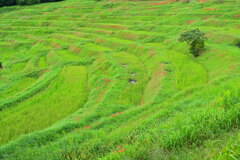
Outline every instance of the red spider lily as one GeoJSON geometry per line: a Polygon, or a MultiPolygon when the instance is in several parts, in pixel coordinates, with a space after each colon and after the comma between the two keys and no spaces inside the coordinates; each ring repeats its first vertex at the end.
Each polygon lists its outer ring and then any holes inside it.
{"type": "Polygon", "coordinates": [[[193,20],[189,20],[186,22],[186,24],[190,24],[194,22],[193,20]]]}
{"type": "Polygon", "coordinates": [[[172,43],[170,39],[169,41],[166,42],[168,43],[172,43]]]}
{"type": "Polygon", "coordinates": [[[211,11],[218,10],[218,8],[208,8],[204,10],[208,11],[211,11]]]}
{"type": "Polygon", "coordinates": [[[202,3],[207,1],[209,0],[200,0],[199,3],[202,3]]]}
{"type": "Polygon", "coordinates": [[[89,126],[85,126],[84,129],[89,129],[91,127],[89,126]]]}
{"type": "Polygon", "coordinates": [[[118,114],[122,114],[122,112],[118,112],[118,114]]]}
{"type": "Polygon", "coordinates": [[[107,78],[104,79],[105,82],[109,82],[111,80],[107,78]]]}
{"type": "Polygon", "coordinates": [[[117,152],[124,152],[125,150],[126,149],[122,149],[117,152]]]}
{"type": "Polygon", "coordinates": [[[143,98],[141,96],[140,101],[140,105],[144,104],[143,103],[143,98]]]}
{"type": "Polygon", "coordinates": [[[112,114],[112,118],[113,117],[117,116],[117,114],[112,114]]]}
{"type": "Polygon", "coordinates": [[[77,118],[81,118],[83,116],[79,115],[78,114],[77,118]]]}
{"type": "Polygon", "coordinates": [[[150,6],[155,5],[162,5],[167,4],[172,2],[172,0],[167,0],[165,1],[159,2],[149,3],[149,5],[152,5],[150,6]]]}
{"type": "Polygon", "coordinates": [[[148,52],[148,55],[152,55],[153,53],[152,52],[148,52]]]}
{"type": "Polygon", "coordinates": [[[240,17],[240,14],[237,14],[232,17],[236,18],[240,17]]]}

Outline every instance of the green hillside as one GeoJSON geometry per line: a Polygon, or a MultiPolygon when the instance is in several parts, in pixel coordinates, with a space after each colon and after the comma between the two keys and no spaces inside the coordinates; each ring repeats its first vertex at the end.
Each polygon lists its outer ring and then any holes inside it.
{"type": "Polygon", "coordinates": [[[0,8],[0,61],[4,67],[0,71],[0,160],[147,160],[240,160],[240,48],[232,43],[240,37],[240,0],[193,0],[188,3],[174,0],[156,1],[134,1],[108,0],[97,2],[93,0],[66,0],[61,2],[39,4],[30,6],[16,6],[0,8]],[[197,58],[189,54],[189,46],[185,43],[178,41],[181,33],[198,28],[207,35],[206,50],[197,58]]]}

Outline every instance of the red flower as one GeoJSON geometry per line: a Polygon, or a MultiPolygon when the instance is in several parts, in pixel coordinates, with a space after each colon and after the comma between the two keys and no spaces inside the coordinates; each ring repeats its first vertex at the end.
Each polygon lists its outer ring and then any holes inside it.
{"type": "Polygon", "coordinates": [[[148,51],[148,55],[152,55],[154,53],[150,51],[149,53],[148,51]]]}
{"type": "Polygon", "coordinates": [[[89,126],[85,126],[84,129],[89,129],[91,127],[89,126]]]}
{"type": "Polygon", "coordinates": [[[117,114],[113,114],[112,117],[115,117],[116,115],[117,114]]]}
{"type": "Polygon", "coordinates": [[[106,78],[105,79],[104,78],[105,82],[109,82],[111,80],[106,78]]]}
{"type": "Polygon", "coordinates": [[[122,149],[117,152],[124,152],[125,150],[126,149],[122,149]]]}
{"type": "Polygon", "coordinates": [[[237,14],[232,17],[236,18],[240,17],[240,14],[237,14]]]}
{"type": "Polygon", "coordinates": [[[79,121],[79,118],[77,117],[74,119],[77,121],[79,121]]]}
{"type": "Polygon", "coordinates": [[[122,112],[118,112],[118,114],[122,114],[122,112]]]}

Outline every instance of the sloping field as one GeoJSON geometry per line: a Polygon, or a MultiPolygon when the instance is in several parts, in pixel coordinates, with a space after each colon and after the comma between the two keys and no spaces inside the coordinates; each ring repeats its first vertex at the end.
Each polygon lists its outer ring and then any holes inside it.
{"type": "Polygon", "coordinates": [[[3,68],[0,72],[0,160],[7,160],[108,160],[240,160],[240,49],[231,43],[240,37],[240,0],[226,0],[221,3],[215,0],[194,0],[189,3],[170,1],[102,1],[98,2],[91,0],[66,0],[62,2],[50,3],[28,6],[17,6],[0,8],[0,60],[3,64],[3,68]],[[178,41],[180,34],[186,31],[198,28],[207,35],[206,50],[200,57],[194,58],[189,52],[189,46],[178,41]]]}

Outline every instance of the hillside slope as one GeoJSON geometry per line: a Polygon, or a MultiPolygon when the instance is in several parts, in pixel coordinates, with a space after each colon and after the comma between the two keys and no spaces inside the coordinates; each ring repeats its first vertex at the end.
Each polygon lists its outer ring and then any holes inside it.
{"type": "Polygon", "coordinates": [[[0,61],[4,63],[0,75],[0,159],[7,160],[38,160],[71,159],[92,160],[96,159],[107,160],[153,160],[170,159],[174,160],[217,159],[240,159],[240,136],[238,136],[240,120],[240,49],[231,43],[240,37],[240,0],[231,0],[218,3],[214,0],[203,0],[186,3],[168,0],[164,1],[105,1],[97,2],[90,0],[67,0],[62,2],[20,7],[8,7],[0,8],[0,61]],[[178,41],[179,36],[182,32],[197,28],[206,33],[208,39],[206,45],[207,49],[200,57],[194,58],[189,53],[187,44],[178,41]]]}

